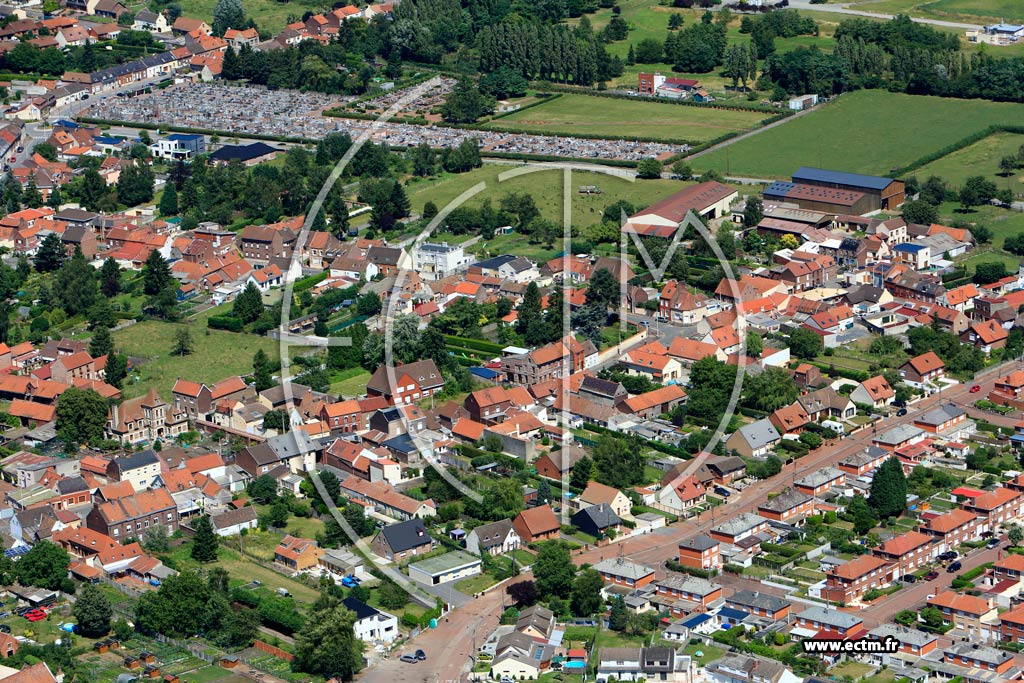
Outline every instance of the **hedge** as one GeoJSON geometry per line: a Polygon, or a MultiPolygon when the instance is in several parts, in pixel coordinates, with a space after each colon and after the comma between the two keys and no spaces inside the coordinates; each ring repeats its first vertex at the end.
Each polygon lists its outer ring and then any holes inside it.
{"type": "Polygon", "coordinates": [[[1002,132],[1014,134],[1024,134],[1024,126],[1017,126],[1006,124],[995,124],[965,137],[960,140],[940,149],[925,155],[905,166],[896,169],[892,175],[899,176],[922,167],[932,162],[982,140],[994,134],[1002,132]]]}
{"type": "Polygon", "coordinates": [[[244,332],[244,325],[240,319],[230,316],[212,316],[208,318],[207,323],[210,329],[226,330],[233,332],[244,332]]]}
{"type": "Polygon", "coordinates": [[[237,131],[229,131],[156,123],[114,120],[82,116],[77,116],[74,120],[78,122],[97,125],[120,126],[136,129],[157,130],[162,131],[197,134],[226,137],[300,144],[316,144],[318,140],[310,138],[304,138],[252,133],[237,131]]]}
{"type": "Polygon", "coordinates": [[[297,280],[293,285],[293,292],[301,292],[312,288],[324,280],[329,276],[329,272],[326,271],[321,273],[297,280]]]}
{"type": "Polygon", "coordinates": [[[827,364],[815,361],[805,361],[830,375],[853,380],[858,382],[862,382],[873,377],[870,373],[863,371],[827,364]]]}
{"type": "Polygon", "coordinates": [[[445,335],[444,338],[446,343],[454,346],[463,347],[486,353],[501,353],[503,347],[498,344],[484,340],[475,339],[455,336],[445,335]]]}
{"type": "Polygon", "coordinates": [[[773,114],[773,118],[779,117],[786,118],[793,115],[792,111],[754,105],[748,106],[730,103],[701,103],[690,100],[677,100],[653,96],[629,95],[606,91],[544,83],[543,87],[538,86],[538,89],[573,94],[578,94],[624,100],[653,102],[673,105],[728,110],[736,110],[748,112],[760,112],[773,114]]]}
{"type": "MultiPolygon", "coordinates": [[[[683,459],[691,459],[692,455],[686,453],[683,449],[670,446],[645,439],[638,439],[645,446],[663,453],[683,459]]],[[[600,434],[609,434],[621,438],[621,434],[609,429],[588,423],[581,426],[585,430],[600,434]]]]}

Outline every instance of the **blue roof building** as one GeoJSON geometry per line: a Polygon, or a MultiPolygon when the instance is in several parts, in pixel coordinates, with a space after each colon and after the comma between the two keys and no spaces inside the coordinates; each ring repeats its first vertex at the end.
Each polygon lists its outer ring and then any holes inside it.
{"type": "Polygon", "coordinates": [[[870,209],[895,209],[904,202],[904,182],[895,179],[809,167],[802,167],[792,174],[792,183],[837,189],[863,193],[874,200],[870,209]]]}

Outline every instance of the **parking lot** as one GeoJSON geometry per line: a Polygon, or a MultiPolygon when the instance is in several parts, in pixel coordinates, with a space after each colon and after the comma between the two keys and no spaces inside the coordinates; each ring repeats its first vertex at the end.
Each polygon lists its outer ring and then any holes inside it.
{"type": "Polygon", "coordinates": [[[84,114],[91,117],[133,123],[161,123],[174,126],[209,129],[240,134],[254,134],[319,139],[332,132],[348,132],[353,138],[372,130],[371,140],[399,147],[410,147],[425,142],[436,148],[455,148],[466,139],[476,138],[484,151],[594,159],[638,160],[675,154],[687,150],[685,145],[623,140],[601,140],[477,130],[466,130],[448,127],[390,123],[378,125],[374,122],[322,116],[323,111],[348,102],[352,98],[248,86],[231,86],[207,83],[177,85],[151,93],[130,97],[106,97],[88,109],[84,114]]]}

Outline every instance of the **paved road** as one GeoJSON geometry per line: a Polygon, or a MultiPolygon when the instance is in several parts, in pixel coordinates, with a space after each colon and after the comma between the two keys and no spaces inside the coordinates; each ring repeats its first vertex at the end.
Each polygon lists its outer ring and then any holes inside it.
{"type": "MultiPolygon", "coordinates": [[[[894,18],[894,15],[853,9],[839,5],[827,4],[813,4],[806,0],[790,0],[789,8],[856,16],[886,20],[894,18]]],[[[931,19],[916,17],[911,17],[912,22],[950,28],[969,30],[980,30],[982,26],[966,23],[931,19]]]]}

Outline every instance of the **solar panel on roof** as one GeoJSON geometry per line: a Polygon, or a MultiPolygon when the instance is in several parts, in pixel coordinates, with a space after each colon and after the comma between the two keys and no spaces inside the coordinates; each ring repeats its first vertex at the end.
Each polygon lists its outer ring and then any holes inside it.
{"type": "Polygon", "coordinates": [[[792,176],[793,182],[806,181],[814,181],[868,188],[878,190],[882,190],[892,183],[892,179],[809,167],[801,167],[792,176]]]}

